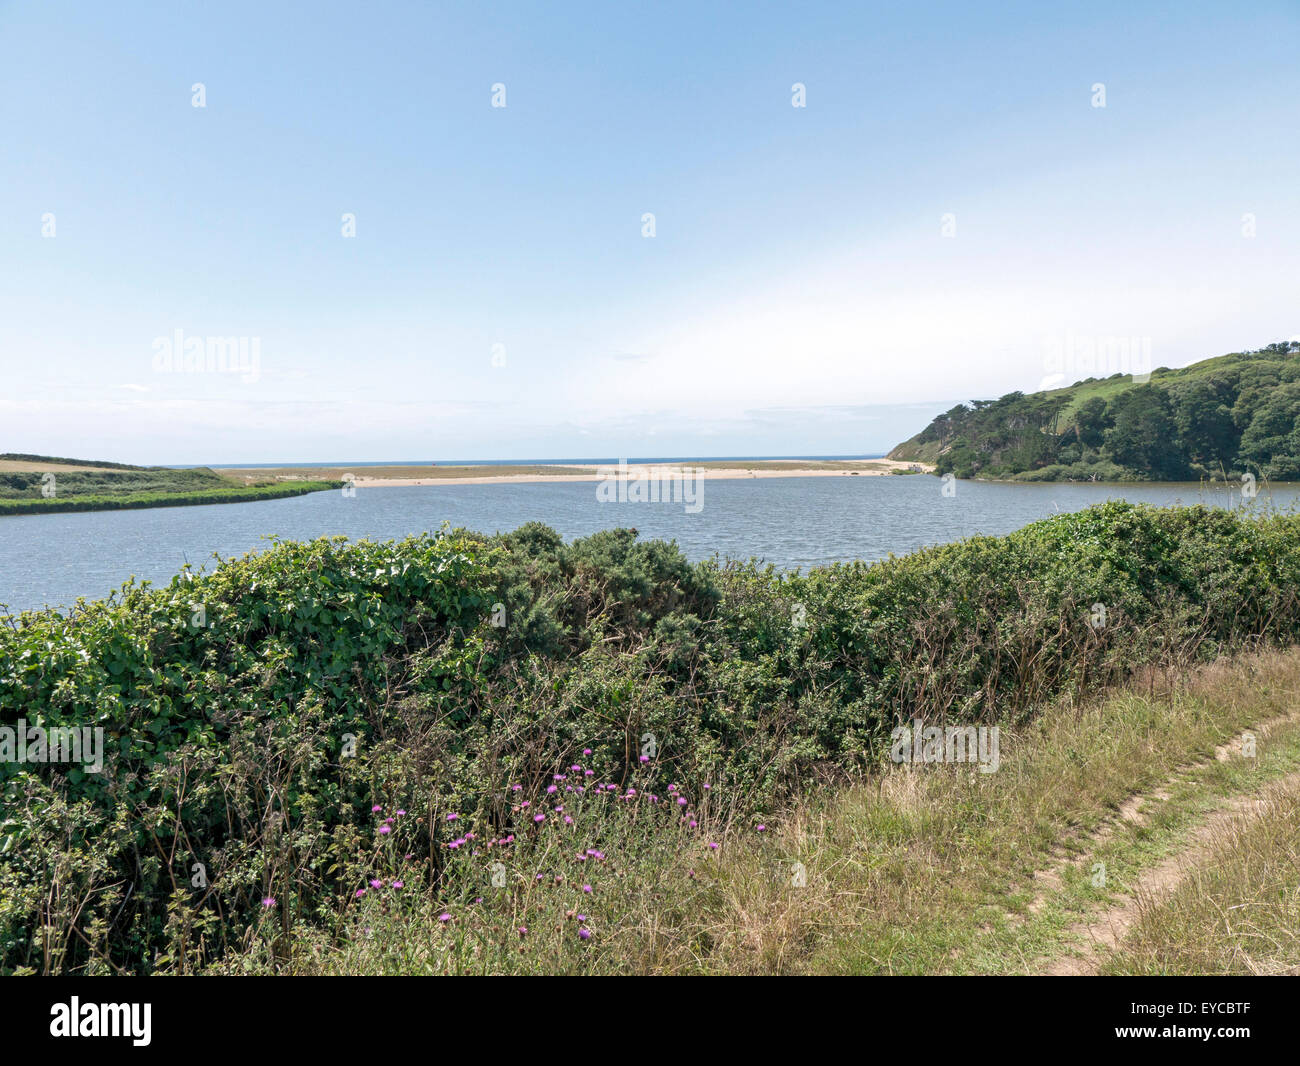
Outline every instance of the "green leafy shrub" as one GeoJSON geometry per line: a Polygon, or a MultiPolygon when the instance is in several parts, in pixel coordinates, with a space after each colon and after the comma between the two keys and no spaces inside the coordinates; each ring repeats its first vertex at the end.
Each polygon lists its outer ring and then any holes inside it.
{"type": "Polygon", "coordinates": [[[158,587],[129,584],[106,602],[80,602],[70,614],[27,612],[0,628],[0,725],[101,726],[107,745],[102,774],[67,765],[0,763],[0,969],[46,972],[190,971],[259,945],[274,958],[298,935],[335,936],[341,907],[373,864],[373,806],[405,808],[404,845],[430,898],[443,898],[464,857],[449,865],[447,812],[459,812],[488,835],[518,830],[518,796],[543,797],[557,766],[596,765],[605,785],[666,791],[670,782],[711,782],[739,817],[761,814],[816,778],[875,766],[894,724],[914,717],[967,723],[1023,720],[1050,699],[1103,686],[1145,663],[1184,663],[1250,644],[1300,638],[1300,519],[1194,507],[1163,510],[1115,502],[1036,523],[1006,537],[979,537],[871,565],[847,564],[790,574],[741,562],[690,564],[672,543],[638,541],[633,530],[605,531],[569,544],[537,523],[491,539],[459,530],[393,542],[291,541],[158,587]],[[277,899],[272,929],[263,899],[277,899]]]}

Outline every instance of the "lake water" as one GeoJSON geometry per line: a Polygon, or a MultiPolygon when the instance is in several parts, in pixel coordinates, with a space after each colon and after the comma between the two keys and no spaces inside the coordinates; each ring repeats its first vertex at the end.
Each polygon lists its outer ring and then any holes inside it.
{"type": "MultiPolygon", "coordinates": [[[[341,533],[353,538],[387,539],[439,528],[444,521],[488,533],[511,530],[532,519],[547,523],[568,539],[617,526],[635,526],[644,538],[675,539],[690,559],[756,557],[786,569],[855,559],[872,560],[978,534],[1003,534],[1058,511],[1073,511],[1113,497],[1161,505],[1202,502],[1239,507],[1241,493],[1189,484],[1142,486],[957,482],[955,496],[944,497],[937,477],[917,476],[846,476],[706,481],[699,513],[687,513],[681,503],[600,503],[594,482],[517,483],[357,489],[353,498],[334,491],[266,502],[0,518],[0,602],[12,610],[73,604],[77,597],[102,598],[132,575],[163,584],[186,563],[211,565],[213,553],[230,556],[265,547],[268,534],[296,540],[341,533]]],[[[1300,500],[1300,485],[1263,488],[1255,503],[1290,509],[1300,500]]]]}

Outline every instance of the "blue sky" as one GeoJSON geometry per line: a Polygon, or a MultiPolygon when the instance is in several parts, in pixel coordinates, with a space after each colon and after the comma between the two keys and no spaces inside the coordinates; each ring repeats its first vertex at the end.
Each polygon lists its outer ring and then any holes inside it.
{"type": "Polygon", "coordinates": [[[159,463],[608,456],[868,453],[885,450],[956,400],[1041,387],[1062,338],[1142,337],[1158,367],[1300,335],[1298,7],[1294,3],[1216,4],[333,4],[0,3],[0,348],[8,390],[0,394],[0,449],[159,463]],[[256,339],[258,374],[158,373],[156,339],[182,335],[256,339]],[[795,82],[806,85],[806,108],[790,106],[795,82]],[[341,235],[344,213],[356,216],[356,237],[341,235]],[[506,107],[491,106],[495,83],[505,84],[506,107]],[[206,107],[192,107],[193,84],[204,84],[206,107]],[[655,214],[655,237],[641,235],[644,213],[655,214]],[[1094,107],[1094,83],[1105,83],[1106,107],[1094,107]]]}

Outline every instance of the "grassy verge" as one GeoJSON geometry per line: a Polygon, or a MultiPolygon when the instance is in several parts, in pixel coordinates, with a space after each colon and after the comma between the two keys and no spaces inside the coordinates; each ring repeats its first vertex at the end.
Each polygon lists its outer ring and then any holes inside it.
{"type": "Polygon", "coordinates": [[[1117,695],[1085,708],[1048,711],[1032,730],[1004,747],[1002,771],[982,780],[963,780],[956,774],[889,775],[875,791],[838,801],[826,837],[816,841],[815,853],[851,857],[855,840],[871,860],[861,875],[838,879],[835,890],[868,903],[837,930],[823,929],[808,967],[831,972],[906,973],[1028,973],[1079,947],[1070,927],[1105,909],[1150,868],[1183,846],[1188,833],[1222,797],[1249,790],[1295,768],[1300,757],[1300,736],[1294,723],[1261,744],[1257,760],[1216,761],[1211,753],[1238,731],[1291,709],[1300,690],[1300,652],[1243,657],[1171,682],[1159,698],[1138,691],[1117,695]],[[1126,800],[1149,789],[1162,793],[1131,820],[1120,815],[1126,800]]]}
{"type": "MultiPolygon", "coordinates": [[[[1085,706],[1060,705],[1004,743],[1001,770],[986,776],[944,766],[892,771],[848,789],[830,789],[781,812],[765,830],[718,805],[710,790],[675,788],[687,804],[618,792],[567,804],[579,828],[557,825],[504,844],[472,837],[432,893],[397,839],[378,846],[361,891],[338,910],[331,930],[262,928],[253,948],[217,968],[221,972],[337,974],[558,973],[1022,973],[1071,948],[1065,932],[1073,918],[1100,909],[1158,859],[1181,846],[1188,828],[1222,797],[1255,789],[1300,765],[1300,719],[1270,734],[1254,759],[1214,760],[1213,751],[1243,728],[1289,710],[1300,691],[1300,650],[1222,661],[1187,678],[1161,677],[1158,691],[1124,691],[1085,706]],[[1098,839],[1129,797],[1167,782],[1183,774],[1152,815],[1098,839]],[[1048,890],[1033,875],[1062,861],[1062,843],[1081,862],[1048,890]],[[1104,864],[1108,888],[1096,884],[1098,863],[1104,864]],[[600,840],[599,861],[586,849],[600,840]]],[[[1221,844],[1212,863],[1168,901],[1145,911],[1132,948],[1109,963],[1109,972],[1278,972],[1300,965],[1295,874],[1300,842],[1300,793],[1294,788],[1273,795],[1265,815],[1221,844]]],[[[402,817],[386,809],[374,817],[400,833],[402,817]]]]}
{"type": "Polygon", "coordinates": [[[341,482],[313,480],[243,487],[233,485],[188,491],[136,492],[58,496],[51,498],[0,498],[0,516],[202,505],[259,501],[296,496],[340,487],[341,482]]]}
{"type": "MultiPolygon", "coordinates": [[[[1035,971],[1037,962],[1068,951],[1070,920],[1099,909],[1161,857],[1180,846],[1187,829],[1221,797],[1256,788],[1300,764],[1300,720],[1269,735],[1255,758],[1217,762],[1212,751],[1244,728],[1289,709],[1300,690],[1300,649],[1219,662],[1182,680],[1162,676],[1159,692],[1122,692],[1081,707],[1064,703],[1004,742],[1001,771],[987,776],[940,766],[894,771],[847,789],[829,789],[781,812],[769,825],[738,817],[711,789],[675,787],[668,797],[601,785],[587,796],[543,803],[547,823],[508,842],[464,828],[437,888],[421,877],[426,858],[406,853],[406,812],[376,811],[373,824],[391,826],[357,876],[361,891],[343,900],[327,927],[283,927],[263,921],[251,949],[215,968],[217,972],[293,972],[297,974],[706,974],[719,971],[746,974],[993,974],[1035,971]],[[1185,774],[1152,816],[1098,839],[1129,797],[1167,782],[1180,769],[1185,774]],[[1081,862],[1048,890],[1033,875],[1062,861],[1062,844],[1081,862]],[[1096,864],[1104,862],[1109,888],[1096,887],[1096,864]]],[[[1295,928],[1298,794],[1293,789],[1270,800],[1269,814],[1220,850],[1215,866],[1145,915],[1134,950],[1110,965],[1113,972],[1277,971],[1300,964],[1295,928]],[[1225,915],[1246,905],[1253,910],[1225,926],[1225,915]]]]}
{"type": "Polygon", "coordinates": [[[1300,783],[1293,778],[1263,791],[1257,811],[1215,833],[1210,853],[1167,898],[1143,898],[1138,920],[1119,952],[1108,961],[1103,972],[1130,974],[1223,974],[1294,975],[1300,972],[1300,783]]]}
{"type": "MultiPolygon", "coordinates": [[[[1300,518],[1110,504],[1037,523],[1005,538],[978,538],[884,562],[785,574],[753,565],[690,564],[673,545],[608,530],[570,544],[536,523],[496,538],[455,531],[397,542],[295,541],[74,610],[25,613],[0,629],[0,725],[103,733],[100,772],[27,757],[0,759],[0,968],[43,972],[188,971],[243,964],[279,968],[360,965],[385,922],[409,934],[373,965],[497,971],[511,966],[591,972],[776,971],[964,972],[1031,967],[1090,905],[1069,873],[1040,906],[1032,876],[1059,841],[1099,826],[1118,803],[1270,710],[1283,681],[1244,666],[1231,696],[1134,691],[1097,707],[1090,695],[1160,666],[1187,673],[1226,654],[1300,643],[1300,518]],[[983,775],[967,764],[871,776],[888,763],[891,727],[919,716],[929,723],[1003,730],[1001,770],[983,775]]],[[[1146,860],[1137,843],[1107,860],[1116,886],[1146,860]]]]}

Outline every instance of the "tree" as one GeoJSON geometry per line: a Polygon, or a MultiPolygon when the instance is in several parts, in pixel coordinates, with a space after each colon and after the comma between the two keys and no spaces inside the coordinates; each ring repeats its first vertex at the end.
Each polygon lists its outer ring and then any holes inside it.
{"type": "Polygon", "coordinates": [[[1115,422],[1105,435],[1105,450],[1111,460],[1121,466],[1150,477],[1175,479],[1187,475],[1186,451],[1178,437],[1169,396],[1165,390],[1153,385],[1142,385],[1121,393],[1109,404],[1115,422]]]}
{"type": "Polygon", "coordinates": [[[1277,388],[1256,410],[1250,423],[1242,434],[1239,454],[1242,462],[1259,468],[1270,477],[1289,479],[1294,476],[1293,457],[1300,456],[1300,428],[1296,427],[1300,415],[1300,383],[1291,383],[1277,388]]]}
{"type": "Polygon", "coordinates": [[[1232,468],[1240,443],[1239,431],[1234,421],[1231,405],[1234,398],[1231,384],[1218,379],[1200,379],[1172,388],[1170,393],[1178,435],[1187,447],[1191,460],[1209,466],[1221,465],[1226,469],[1232,468]]]}
{"type": "Polygon", "coordinates": [[[1078,442],[1088,448],[1100,448],[1103,442],[1105,430],[1113,424],[1104,398],[1097,396],[1084,401],[1075,413],[1075,432],[1078,442]]]}

